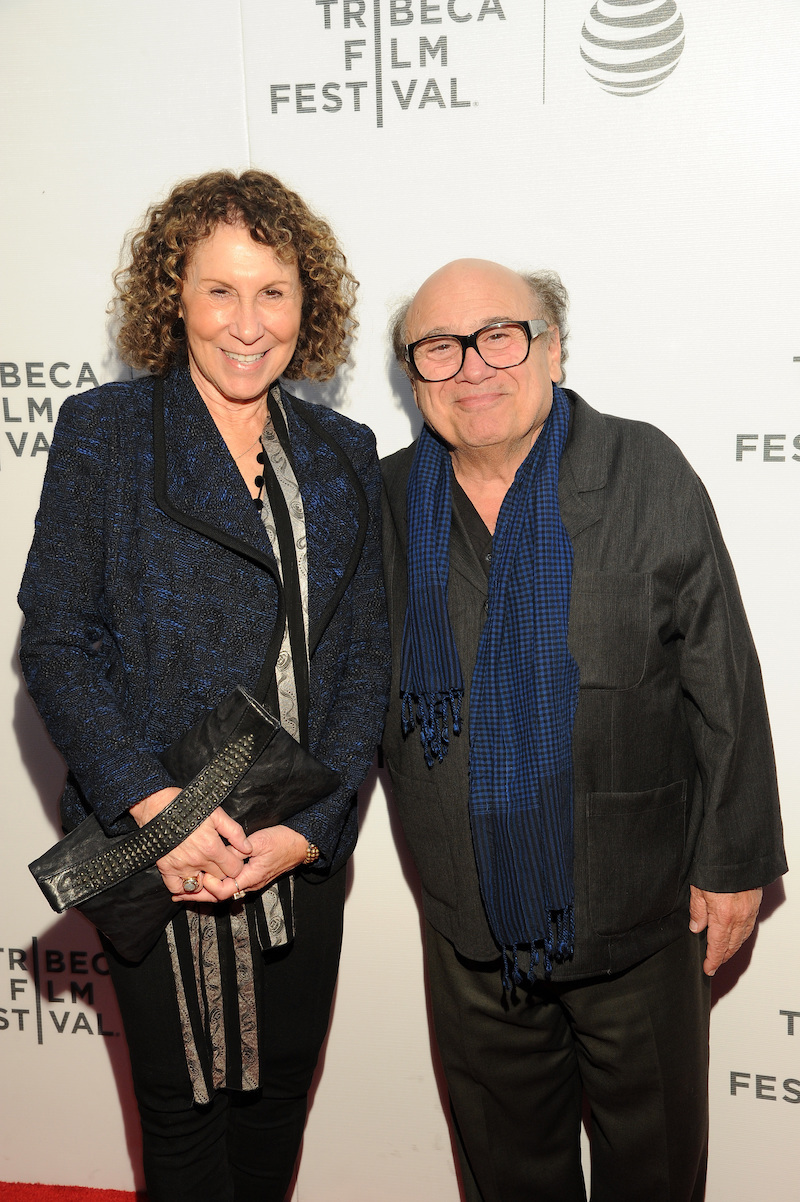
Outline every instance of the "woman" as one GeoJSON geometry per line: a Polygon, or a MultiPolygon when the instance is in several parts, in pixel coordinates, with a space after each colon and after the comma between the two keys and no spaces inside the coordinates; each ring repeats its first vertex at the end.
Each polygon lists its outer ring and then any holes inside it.
{"type": "Polygon", "coordinates": [[[340,948],[345,874],[340,870],[356,842],[355,791],[367,770],[384,716],[388,657],[378,544],[379,477],[373,438],[367,428],[287,394],[278,377],[328,379],[344,359],[356,286],[330,228],[274,177],[251,170],[238,177],[221,171],[178,184],[131,242],[130,264],[118,274],[120,354],[151,377],[103,386],[64,403],[56,430],[20,602],[26,615],[20,655],[29,689],[70,769],[61,805],[64,827],[71,830],[92,810],[109,835],[146,823],[180,792],[157,757],[239,683],[252,690],[261,676],[284,589],[287,621],[276,637],[267,701],[286,729],[343,780],[336,792],[279,826],[250,835],[220,809],[158,864],[165,886],[183,907],[152,951],[135,965],[106,948],[128,1040],[143,1133],[145,1171],[150,1201],[207,1198],[282,1202],[292,1174],[305,1118],[307,1091],[327,1025],[340,948]]]}

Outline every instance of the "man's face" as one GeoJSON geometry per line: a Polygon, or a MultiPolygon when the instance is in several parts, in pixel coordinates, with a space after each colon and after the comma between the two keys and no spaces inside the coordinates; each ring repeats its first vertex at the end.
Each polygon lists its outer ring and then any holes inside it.
{"type": "MultiPolygon", "coordinates": [[[[472,347],[468,349],[460,372],[449,380],[434,383],[412,380],[415,400],[426,422],[455,452],[493,448],[527,454],[551,409],[552,383],[560,380],[560,341],[556,328],[533,340],[526,361],[513,368],[490,368],[472,347]]],[[[535,299],[524,281],[516,273],[486,260],[459,260],[440,269],[423,284],[410,307],[406,325],[407,341],[412,342],[429,335],[451,333],[468,335],[493,322],[505,320],[519,321],[540,317],[535,299]]]]}

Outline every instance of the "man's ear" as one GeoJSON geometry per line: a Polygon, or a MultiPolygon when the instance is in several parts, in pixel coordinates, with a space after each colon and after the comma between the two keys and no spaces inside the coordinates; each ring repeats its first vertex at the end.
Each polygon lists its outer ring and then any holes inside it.
{"type": "Polygon", "coordinates": [[[547,358],[551,381],[556,384],[560,384],[563,374],[561,360],[561,349],[560,334],[557,326],[553,326],[548,329],[547,335],[548,339],[547,352],[547,358]]]}

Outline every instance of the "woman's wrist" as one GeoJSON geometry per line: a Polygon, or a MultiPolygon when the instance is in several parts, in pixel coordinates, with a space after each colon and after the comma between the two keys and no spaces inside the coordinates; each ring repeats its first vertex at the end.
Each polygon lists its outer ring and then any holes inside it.
{"type": "Polygon", "coordinates": [[[129,807],[129,811],[139,827],[144,826],[166,807],[182,791],[179,787],[171,786],[150,795],[129,807]]]}

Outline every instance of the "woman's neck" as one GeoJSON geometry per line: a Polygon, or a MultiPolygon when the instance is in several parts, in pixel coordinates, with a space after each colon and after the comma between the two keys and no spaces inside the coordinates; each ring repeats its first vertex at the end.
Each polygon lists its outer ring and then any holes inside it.
{"type": "Polygon", "coordinates": [[[206,396],[201,389],[201,396],[229,452],[247,485],[252,499],[259,496],[260,488],[254,481],[263,474],[263,468],[257,458],[262,449],[260,439],[268,419],[267,395],[247,401],[230,401],[224,398],[206,396]]]}

